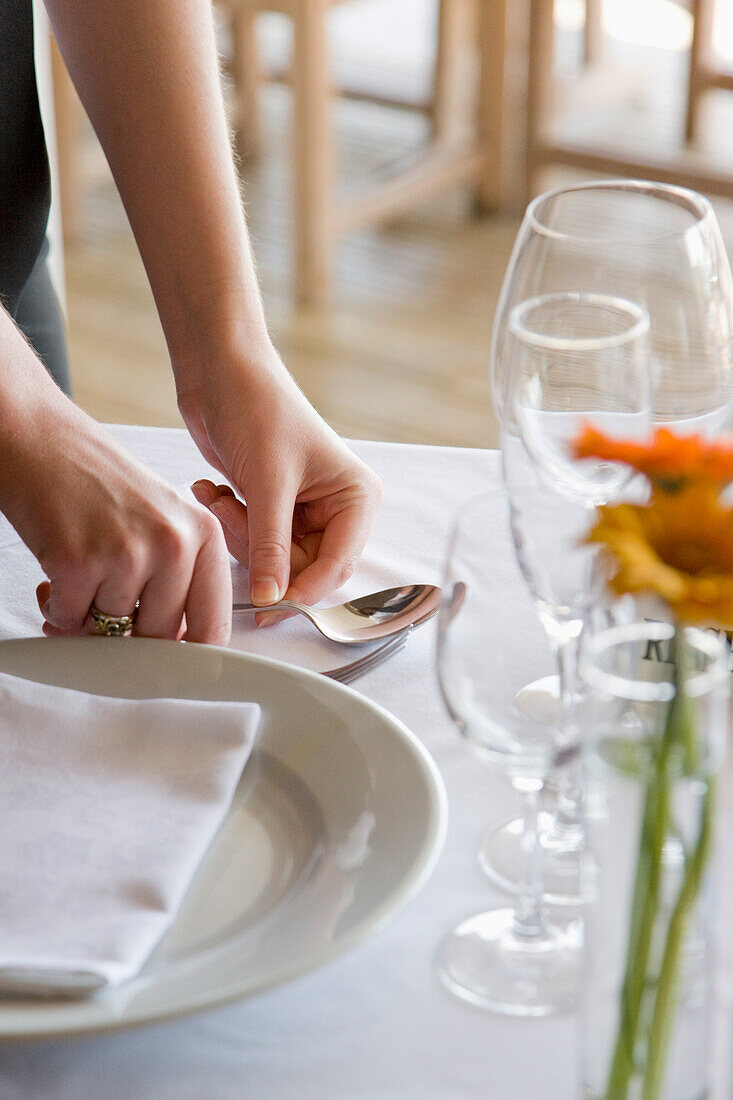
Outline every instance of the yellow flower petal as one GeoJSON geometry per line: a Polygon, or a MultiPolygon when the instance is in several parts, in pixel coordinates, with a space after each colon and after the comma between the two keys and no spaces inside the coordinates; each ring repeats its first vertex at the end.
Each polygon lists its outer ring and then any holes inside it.
{"type": "Polygon", "coordinates": [[[733,513],[720,505],[717,493],[705,479],[696,479],[674,494],[655,493],[647,506],[625,504],[601,507],[598,521],[588,536],[588,541],[605,546],[614,562],[613,588],[618,594],[647,592],[662,597],[681,621],[725,628],[733,628],[733,513]]]}

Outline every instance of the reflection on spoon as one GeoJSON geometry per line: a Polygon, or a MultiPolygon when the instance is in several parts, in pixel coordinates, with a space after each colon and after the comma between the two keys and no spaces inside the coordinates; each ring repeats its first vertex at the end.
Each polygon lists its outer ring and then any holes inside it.
{"type": "Polygon", "coordinates": [[[263,607],[245,603],[234,603],[233,611],[273,612],[296,611],[306,616],[326,638],[345,645],[366,643],[398,633],[408,626],[417,626],[433,616],[440,606],[441,589],[433,585],[413,584],[372,593],[330,608],[316,609],[295,601],[283,600],[276,604],[263,607]]]}

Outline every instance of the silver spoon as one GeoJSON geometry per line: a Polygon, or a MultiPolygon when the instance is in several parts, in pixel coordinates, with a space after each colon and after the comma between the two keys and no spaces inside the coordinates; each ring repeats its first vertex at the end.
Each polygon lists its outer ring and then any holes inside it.
{"type": "Polygon", "coordinates": [[[417,626],[435,614],[440,606],[441,590],[433,585],[414,584],[373,593],[329,608],[315,609],[299,602],[283,600],[276,604],[258,607],[248,603],[234,603],[233,612],[296,611],[305,615],[326,638],[342,644],[359,644],[393,635],[410,625],[417,626]]]}

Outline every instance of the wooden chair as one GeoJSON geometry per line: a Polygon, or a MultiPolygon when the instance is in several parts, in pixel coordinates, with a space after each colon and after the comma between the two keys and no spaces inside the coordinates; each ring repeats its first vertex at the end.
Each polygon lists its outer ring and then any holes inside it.
{"type": "MultiPolygon", "coordinates": [[[[525,189],[527,200],[541,189],[538,180],[543,169],[556,165],[599,173],[654,178],[733,199],[733,177],[709,169],[650,158],[617,155],[601,148],[580,146],[551,138],[549,125],[552,115],[553,83],[554,0],[529,0],[530,16],[526,112],[526,140],[525,189]]],[[[688,0],[694,21],[693,42],[690,57],[686,137],[691,140],[696,131],[701,96],[711,87],[733,87],[733,76],[716,69],[710,57],[715,0],[688,0]]]]}
{"type": "MultiPolygon", "coordinates": [[[[235,126],[239,148],[244,155],[256,154],[262,142],[258,103],[262,74],[255,33],[256,16],[263,11],[279,11],[293,20],[293,54],[289,77],[293,92],[293,184],[295,240],[295,290],[298,301],[313,303],[328,295],[333,247],[340,236],[359,227],[378,224],[406,210],[439,191],[460,183],[473,183],[480,209],[498,208],[502,195],[502,167],[501,158],[504,93],[505,0],[460,0],[440,0],[437,54],[431,101],[424,103],[397,104],[428,111],[432,118],[432,138],[422,153],[412,164],[366,190],[361,197],[344,204],[334,194],[333,152],[330,123],[332,89],[327,43],[327,19],[330,7],[344,0],[216,0],[231,21],[232,43],[231,73],[236,96],[235,126]],[[479,86],[474,122],[468,135],[460,104],[471,50],[478,49],[479,86]]],[[[379,101],[378,93],[367,97],[379,101]]]]}
{"type": "MultiPolygon", "coordinates": [[[[431,96],[424,102],[413,102],[345,89],[339,92],[428,112],[432,121],[431,139],[419,157],[346,204],[337,201],[334,193],[333,152],[330,128],[331,87],[326,29],[329,8],[345,0],[215,0],[230,25],[232,49],[228,65],[235,92],[233,123],[241,155],[255,156],[262,146],[259,100],[263,74],[257,47],[255,21],[261,11],[279,11],[293,18],[293,57],[289,78],[293,91],[293,174],[295,294],[300,302],[322,301],[328,294],[333,247],[340,236],[354,229],[386,221],[442,190],[462,183],[474,186],[477,210],[493,210],[501,206],[505,183],[501,152],[504,147],[506,0],[439,0],[438,35],[431,96]],[[466,117],[466,76],[477,70],[479,74],[472,119],[466,117]]],[[[65,240],[72,243],[78,232],[80,196],[85,185],[79,145],[81,108],[58,50],[53,43],[54,81],[59,148],[61,204],[65,240]]]]}
{"type": "Polygon", "coordinates": [[[715,16],[715,0],[690,0],[690,7],[693,18],[693,34],[689,62],[689,73],[688,94],[685,131],[686,140],[691,143],[698,137],[701,104],[706,92],[714,88],[733,90],[733,71],[723,69],[715,57],[713,47],[713,36],[715,16]]]}

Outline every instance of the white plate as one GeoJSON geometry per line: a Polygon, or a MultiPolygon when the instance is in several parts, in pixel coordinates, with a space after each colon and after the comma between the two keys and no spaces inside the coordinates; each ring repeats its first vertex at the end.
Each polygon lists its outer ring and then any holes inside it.
{"type": "Polygon", "coordinates": [[[230,812],[196,876],[177,919],[138,977],[116,990],[79,1003],[0,1001],[0,1039],[81,1034],[158,1021],[246,997],[325,963],[381,929],[420,888],[432,870],[444,838],[446,814],[444,789],[434,763],[415,737],[393,716],[349,689],[320,676],[282,663],[231,650],[147,639],[67,638],[0,641],[0,670],[29,679],[101,694],[135,698],[162,697],[256,701],[263,711],[257,747],[245,769],[230,812]]]}

